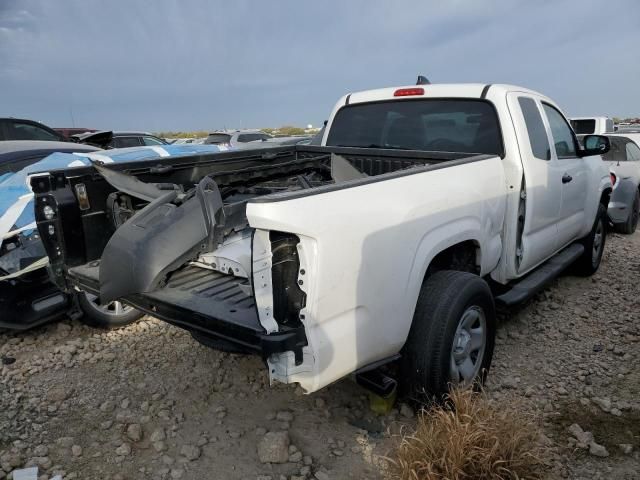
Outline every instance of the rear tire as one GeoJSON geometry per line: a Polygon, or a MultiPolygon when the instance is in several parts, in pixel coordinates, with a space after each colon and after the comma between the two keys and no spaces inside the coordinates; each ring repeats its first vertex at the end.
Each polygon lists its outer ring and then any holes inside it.
{"type": "Polygon", "coordinates": [[[615,228],[619,233],[626,234],[632,234],[636,231],[638,223],[640,216],[640,192],[636,191],[633,203],[632,203],[628,218],[626,222],[622,223],[615,224],[615,228]]]}
{"type": "Polygon", "coordinates": [[[105,306],[100,304],[97,297],[81,291],[77,296],[79,306],[84,314],[80,320],[85,324],[92,327],[106,329],[110,329],[122,327],[130,324],[141,318],[144,314],[134,308],[117,301],[111,302],[105,306]]]}
{"type": "Polygon", "coordinates": [[[457,271],[439,271],[430,275],[422,285],[408,338],[401,354],[400,367],[400,382],[401,392],[420,403],[441,399],[451,386],[478,387],[484,382],[491,363],[495,340],[496,321],[493,297],[487,283],[475,274],[457,271]]]}
{"type": "Polygon", "coordinates": [[[585,249],[584,253],[575,262],[574,267],[577,274],[583,276],[589,276],[594,274],[598,269],[600,265],[606,241],[606,232],[607,211],[605,205],[599,204],[597,214],[591,231],[581,242],[585,249]]]}

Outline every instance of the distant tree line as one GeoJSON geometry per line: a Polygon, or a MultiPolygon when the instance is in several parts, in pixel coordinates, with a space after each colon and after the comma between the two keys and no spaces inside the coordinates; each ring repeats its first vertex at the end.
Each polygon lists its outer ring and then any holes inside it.
{"type": "Polygon", "coordinates": [[[305,129],[303,128],[292,126],[283,126],[278,128],[264,128],[261,130],[268,134],[275,135],[286,136],[305,135],[305,129]]]}
{"type": "MultiPolygon", "coordinates": [[[[288,136],[303,135],[306,133],[304,128],[286,125],[278,128],[262,128],[261,131],[274,136],[288,136]]],[[[154,134],[162,138],[200,138],[208,136],[209,131],[161,131],[154,134]]]]}
{"type": "Polygon", "coordinates": [[[613,120],[615,124],[626,123],[636,124],[640,124],[640,118],[636,117],[637,118],[625,118],[613,117],[613,120]]]}
{"type": "Polygon", "coordinates": [[[209,133],[208,131],[193,131],[189,132],[183,131],[164,131],[160,132],[153,133],[157,136],[164,138],[198,138],[207,137],[209,133]]]}

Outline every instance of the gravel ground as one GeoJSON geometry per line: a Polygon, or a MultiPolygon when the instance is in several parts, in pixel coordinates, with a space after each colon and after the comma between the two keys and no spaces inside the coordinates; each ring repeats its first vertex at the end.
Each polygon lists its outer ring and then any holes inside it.
{"type": "MultiPolygon", "coordinates": [[[[124,329],[110,332],[96,331],[70,320],[25,333],[0,335],[0,480],[16,468],[38,464],[42,480],[60,473],[66,479],[311,479],[384,478],[384,457],[390,450],[389,430],[412,424],[412,412],[402,405],[383,418],[370,412],[366,393],[350,381],[343,381],[307,397],[296,386],[270,385],[260,359],[215,352],[196,343],[186,332],[150,318],[124,329]]],[[[523,411],[537,416],[543,424],[544,436],[553,453],[547,473],[549,478],[602,479],[640,479],[640,242],[640,232],[630,237],[610,235],[601,270],[592,278],[564,277],[521,309],[502,312],[494,363],[487,390],[494,401],[520,405],[523,411]]]]}
{"type": "Polygon", "coordinates": [[[609,234],[602,264],[597,274],[590,278],[563,276],[535,299],[517,311],[503,312],[504,319],[499,330],[489,389],[490,395],[501,403],[521,402],[524,409],[538,416],[543,423],[545,440],[553,449],[553,464],[548,478],[595,479],[640,479],[640,231],[631,236],[609,234]]]}

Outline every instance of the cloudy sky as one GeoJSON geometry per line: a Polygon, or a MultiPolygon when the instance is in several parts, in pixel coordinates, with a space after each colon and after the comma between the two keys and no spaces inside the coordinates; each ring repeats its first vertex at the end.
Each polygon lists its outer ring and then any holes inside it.
{"type": "Polygon", "coordinates": [[[321,124],[338,98],[349,91],[412,83],[419,72],[438,82],[514,83],[538,90],[556,100],[568,115],[640,116],[640,1],[634,0],[447,0],[365,0],[279,1],[205,0],[0,0],[0,115],[33,118],[55,127],[74,126],[116,129],[177,130],[321,124]]]}

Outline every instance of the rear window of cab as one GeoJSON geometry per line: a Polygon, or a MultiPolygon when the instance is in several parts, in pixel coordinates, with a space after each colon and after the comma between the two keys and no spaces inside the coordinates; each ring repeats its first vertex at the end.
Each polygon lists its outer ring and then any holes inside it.
{"type": "Polygon", "coordinates": [[[348,105],[338,111],[332,122],[326,144],[332,146],[397,149],[485,154],[504,156],[502,137],[497,112],[489,101],[469,99],[418,99],[414,100],[397,100],[348,105]]]}

